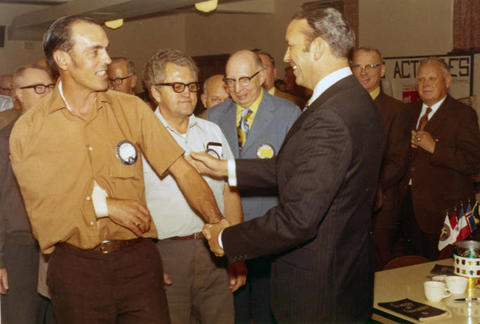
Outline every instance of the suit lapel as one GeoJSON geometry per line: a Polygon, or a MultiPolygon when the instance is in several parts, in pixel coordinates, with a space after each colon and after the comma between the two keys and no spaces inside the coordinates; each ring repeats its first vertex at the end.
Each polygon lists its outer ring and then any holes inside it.
{"type": "Polygon", "coordinates": [[[432,134],[439,127],[443,127],[449,123],[446,120],[448,116],[448,113],[447,108],[450,103],[451,99],[451,97],[447,95],[447,97],[440,107],[438,109],[436,112],[428,122],[426,125],[424,130],[432,134]]]}
{"type": "Polygon", "coordinates": [[[252,124],[248,134],[247,140],[243,149],[246,152],[254,143],[258,143],[258,138],[261,138],[261,134],[265,129],[265,127],[273,117],[274,112],[273,111],[274,108],[270,98],[266,92],[264,92],[263,96],[254,119],[253,124],[252,124]]]}
{"type": "Polygon", "coordinates": [[[287,143],[288,139],[294,135],[301,127],[303,123],[308,117],[311,114],[316,110],[321,108],[322,105],[326,102],[339,91],[343,88],[350,86],[351,82],[357,82],[352,75],[340,80],[334,84],[324,92],[313,102],[309,105],[307,110],[303,112],[292,126],[287,134],[281,148],[287,143]]]}
{"type": "Polygon", "coordinates": [[[238,139],[236,121],[236,104],[230,99],[230,103],[226,106],[224,114],[221,114],[222,118],[219,121],[219,125],[224,133],[225,137],[230,145],[230,147],[235,157],[238,158],[239,156],[238,139]]]}

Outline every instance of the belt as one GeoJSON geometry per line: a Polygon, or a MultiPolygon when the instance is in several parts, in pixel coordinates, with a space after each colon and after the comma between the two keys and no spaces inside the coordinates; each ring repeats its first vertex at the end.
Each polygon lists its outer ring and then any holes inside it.
{"type": "Polygon", "coordinates": [[[68,243],[64,242],[57,244],[57,246],[67,249],[81,251],[92,251],[107,254],[112,252],[121,250],[127,247],[132,246],[144,240],[143,238],[135,238],[137,239],[125,240],[104,240],[98,245],[92,249],[83,249],[72,245],[68,243]]]}
{"type": "Polygon", "coordinates": [[[177,240],[181,240],[204,239],[203,233],[202,232],[198,232],[190,235],[184,236],[177,236],[171,237],[168,239],[177,240]]]}

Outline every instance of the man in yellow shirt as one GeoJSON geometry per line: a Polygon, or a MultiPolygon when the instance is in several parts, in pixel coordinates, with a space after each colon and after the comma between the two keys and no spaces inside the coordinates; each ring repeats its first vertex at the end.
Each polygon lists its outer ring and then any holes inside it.
{"type": "Polygon", "coordinates": [[[108,40],[102,27],[89,18],[75,17],[61,17],[51,25],[44,36],[43,46],[49,65],[60,74],[56,89],[18,120],[12,132],[10,143],[12,165],[21,190],[34,234],[43,253],[52,253],[47,279],[56,318],[60,323],[96,323],[101,322],[170,323],[163,285],[163,272],[161,259],[153,241],[157,234],[145,202],[142,162],[142,153],[159,175],[170,173],[175,179],[190,204],[210,223],[218,222],[222,218],[210,188],[192,167],[183,158],[183,151],[145,104],[136,97],[108,90],[107,67],[111,60],[107,52],[108,40]],[[97,207],[91,203],[103,195],[105,203],[97,207]]]}

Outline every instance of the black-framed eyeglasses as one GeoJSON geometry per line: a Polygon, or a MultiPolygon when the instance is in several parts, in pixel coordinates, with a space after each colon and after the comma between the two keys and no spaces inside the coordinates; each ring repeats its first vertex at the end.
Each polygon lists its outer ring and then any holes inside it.
{"type": "Polygon", "coordinates": [[[373,71],[376,68],[382,65],[383,64],[368,64],[364,65],[356,64],[354,65],[352,65],[351,68],[354,71],[363,71],[363,70],[367,72],[373,71]]]}
{"type": "Polygon", "coordinates": [[[42,94],[46,92],[47,91],[51,90],[56,86],[54,85],[56,84],[52,83],[47,85],[41,84],[36,84],[27,86],[19,87],[19,89],[26,89],[33,88],[36,94],[42,94]]]}
{"type": "Polygon", "coordinates": [[[113,79],[109,78],[109,81],[112,86],[114,86],[112,85],[118,86],[122,85],[123,81],[133,76],[133,74],[130,74],[124,77],[114,78],[113,79]]]}
{"type": "Polygon", "coordinates": [[[159,83],[154,85],[157,86],[168,86],[172,87],[173,91],[177,93],[181,93],[185,90],[186,86],[188,88],[190,92],[198,92],[200,89],[200,82],[191,82],[187,84],[180,82],[172,82],[170,83],[159,83]]]}
{"type": "Polygon", "coordinates": [[[262,70],[257,71],[257,72],[250,76],[241,77],[236,80],[231,78],[226,78],[226,76],[223,80],[228,88],[234,88],[237,81],[240,87],[247,87],[250,83],[251,79],[252,79],[259,74],[262,70]]]}
{"type": "Polygon", "coordinates": [[[13,90],[11,88],[1,87],[0,86],[0,90],[1,90],[5,92],[9,93],[13,90]]]}

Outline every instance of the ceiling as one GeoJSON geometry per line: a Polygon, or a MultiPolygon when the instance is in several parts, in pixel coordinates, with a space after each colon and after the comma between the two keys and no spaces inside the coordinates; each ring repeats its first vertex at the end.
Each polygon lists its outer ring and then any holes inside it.
{"type": "MultiPolygon", "coordinates": [[[[8,38],[11,40],[41,40],[44,32],[51,23],[59,17],[69,15],[78,15],[91,17],[102,23],[106,21],[122,18],[127,20],[147,16],[166,14],[170,14],[173,12],[194,11],[193,4],[202,0],[41,0],[37,1],[27,0],[0,0],[0,3],[7,3],[19,5],[32,4],[45,6],[44,8],[16,16],[13,20],[12,24],[7,28],[8,32],[8,38]]],[[[249,2],[252,6],[254,1],[250,0],[219,0],[219,10],[224,6],[232,6],[236,2],[249,2]]],[[[271,11],[273,11],[273,0],[266,2],[271,2],[271,11]]]]}

